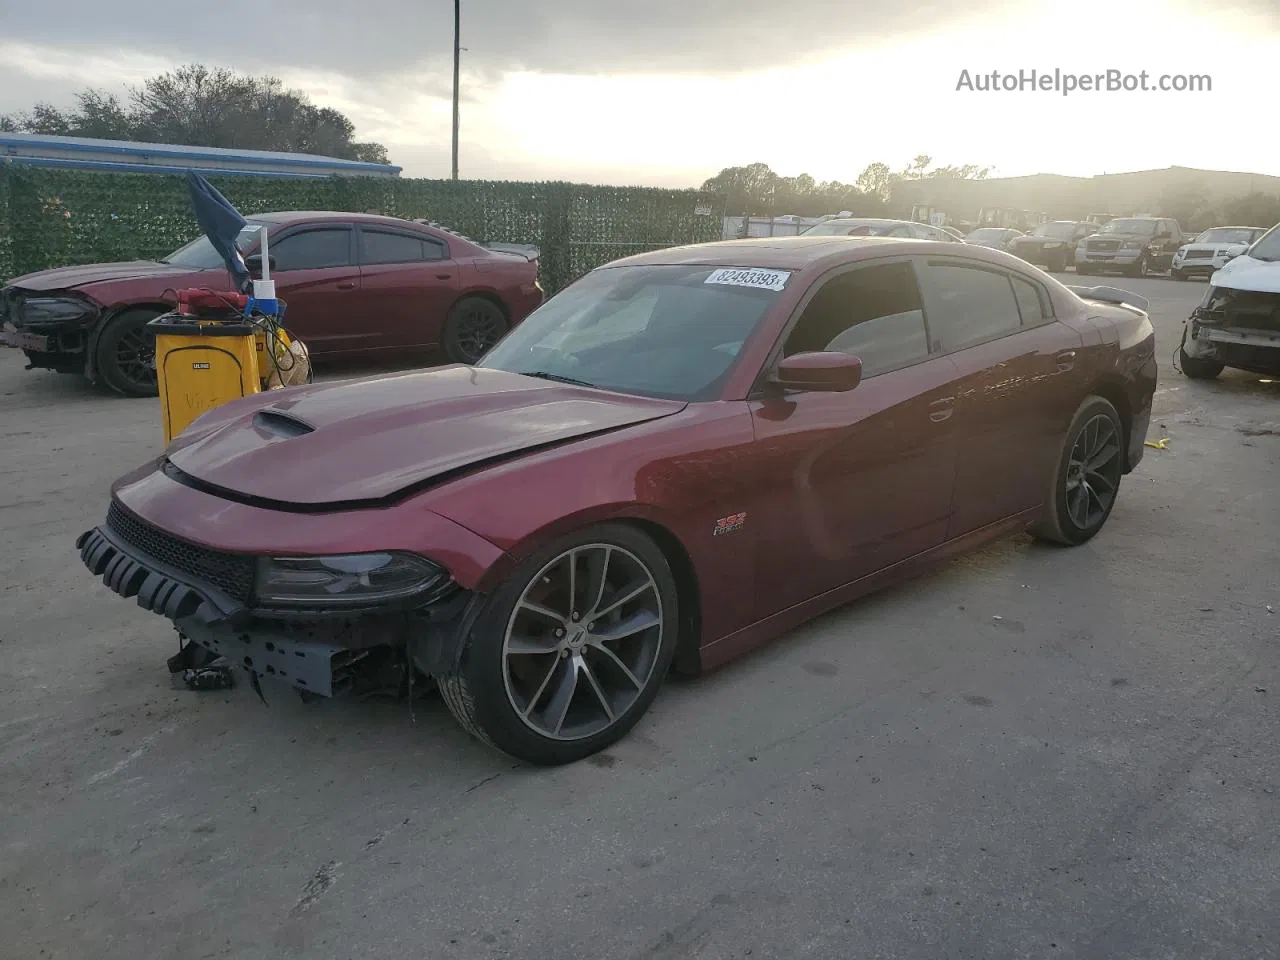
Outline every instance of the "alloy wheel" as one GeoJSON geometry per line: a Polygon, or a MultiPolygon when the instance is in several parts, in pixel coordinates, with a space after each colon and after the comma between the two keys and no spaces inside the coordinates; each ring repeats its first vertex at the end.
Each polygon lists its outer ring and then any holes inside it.
{"type": "Polygon", "coordinates": [[[501,338],[505,330],[504,322],[500,314],[488,304],[478,304],[466,308],[459,318],[454,339],[459,354],[467,364],[477,363],[501,338]]]}
{"type": "Polygon", "coordinates": [[[115,357],[116,367],[122,377],[141,391],[154,391],[157,383],[156,362],[156,344],[154,335],[149,332],[144,324],[124,332],[117,343],[115,357]]]}
{"type": "Polygon", "coordinates": [[[651,681],[663,639],[662,597],[654,574],[633,552],[612,544],[589,543],[569,549],[544,566],[526,587],[508,620],[502,651],[505,690],[510,704],[523,723],[545,738],[563,741],[580,740],[603,732],[624,716],[651,681]]]}
{"type": "Polygon", "coordinates": [[[1073,524],[1082,531],[1091,530],[1104,520],[1116,496],[1122,473],[1121,448],[1120,438],[1113,420],[1105,414],[1098,414],[1088,420],[1076,436],[1067,466],[1065,489],[1068,514],[1073,524]]]}

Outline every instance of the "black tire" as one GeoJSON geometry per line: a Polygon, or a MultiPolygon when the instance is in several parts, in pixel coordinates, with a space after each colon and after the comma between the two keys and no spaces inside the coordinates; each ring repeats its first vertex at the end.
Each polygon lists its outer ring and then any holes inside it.
{"type": "Polygon", "coordinates": [[[472,365],[478,362],[508,330],[507,319],[501,307],[486,298],[473,296],[463,298],[454,305],[445,324],[443,336],[445,353],[451,362],[472,365]]]}
{"type": "Polygon", "coordinates": [[[1094,271],[1091,267],[1081,264],[1077,264],[1075,270],[1077,275],[1082,276],[1087,276],[1092,275],[1094,271]]]}
{"type": "Polygon", "coordinates": [[[1067,264],[1066,255],[1059,257],[1050,259],[1046,268],[1048,272],[1052,272],[1061,273],[1066,271],[1067,264]]]}
{"type": "Polygon", "coordinates": [[[1187,274],[1183,270],[1175,268],[1171,268],[1170,273],[1171,278],[1177,281],[1185,281],[1188,279],[1187,274]]]}
{"type": "MultiPolygon", "coordinates": [[[[627,524],[607,523],[586,528],[560,539],[521,563],[490,597],[466,640],[456,672],[437,679],[442,698],[459,724],[479,740],[519,760],[536,765],[558,765],[576,762],[612,745],[626,735],[649,708],[671,666],[677,644],[679,605],[676,582],[664,554],[648,536],[627,524]],[[528,654],[527,687],[537,691],[523,700],[524,714],[517,711],[512,693],[514,672],[508,669],[507,635],[515,629],[518,609],[534,609],[522,602],[527,591],[552,582],[551,572],[570,550],[592,551],[603,547],[617,552],[625,567],[635,561],[652,578],[654,610],[660,617],[657,637],[629,634],[648,646],[646,674],[642,686],[632,672],[625,675],[637,684],[617,716],[608,710],[607,726],[593,732],[589,724],[577,738],[557,738],[536,727],[551,713],[559,689],[570,679],[560,724],[575,705],[600,706],[607,699],[601,691],[606,671],[621,677],[600,651],[589,646],[528,654]],[[595,666],[579,673],[579,659],[595,666]],[[585,674],[590,684],[578,680],[585,674]]],[[[539,638],[521,637],[522,642],[568,646],[573,640],[557,641],[548,633],[539,638]]],[[[571,580],[584,595],[593,588],[587,561],[582,581],[571,580]]],[[[629,657],[620,645],[613,659],[618,665],[629,657]]],[[[574,621],[580,634],[591,612],[574,621]]],[[[592,608],[599,608],[606,596],[603,586],[592,608]]],[[[558,608],[566,594],[556,594],[558,608]]],[[[617,607],[618,618],[626,607],[617,607]]]]}
{"type": "Polygon", "coordinates": [[[1147,277],[1150,271],[1150,264],[1147,256],[1144,252],[1135,265],[1126,271],[1129,276],[1137,278],[1143,278],[1147,277]]]}
{"type": "Polygon", "coordinates": [[[1104,398],[1090,395],[1079,407],[1066,434],[1061,454],[1054,471],[1044,518],[1030,531],[1039,539],[1060,545],[1075,546],[1087,542],[1101,530],[1114,506],[1123,472],[1126,453],[1123,425],[1113,405],[1104,398]],[[1078,467],[1081,446],[1091,449],[1095,437],[1100,444],[1109,433],[1114,439],[1114,459],[1100,465],[1106,469],[1082,474],[1078,467]],[[1104,478],[1111,487],[1109,495],[1099,497],[1090,482],[1101,488],[1104,478]],[[1090,436],[1088,432],[1097,428],[1097,433],[1090,436]]]}
{"type": "Polygon", "coordinates": [[[1214,380],[1225,370],[1225,364],[1216,360],[1192,357],[1187,354],[1184,348],[1180,345],[1178,358],[1180,371],[1190,379],[1203,380],[1214,380]]]}
{"type": "Polygon", "coordinates": [[[136,397],[156,396],[158,392],[155,367],[155,337],[145,328],[148,322],[161,314],[158,310],[139,309],[122,312],[111,319],[101,333],[96,346],[95,364],[102,381],[113,390],[125,396],[136,397]]]}

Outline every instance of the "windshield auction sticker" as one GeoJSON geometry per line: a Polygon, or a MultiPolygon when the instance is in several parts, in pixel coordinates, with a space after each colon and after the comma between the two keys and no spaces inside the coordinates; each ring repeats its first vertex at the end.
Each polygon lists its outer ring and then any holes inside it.
{"type": "Polygon", "coordinates": [[[704,282],[708,284],[715,284],[747,287],[777,291],[783,290],[790,276],[789,271],[781,270],[730,268],[722,268],[712,272],[704,282]]]}

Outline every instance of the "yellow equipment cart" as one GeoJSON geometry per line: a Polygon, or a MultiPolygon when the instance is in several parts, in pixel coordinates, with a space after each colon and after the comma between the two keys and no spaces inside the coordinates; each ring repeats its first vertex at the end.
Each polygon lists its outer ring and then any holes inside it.
{"type": "Polygon", "coordinates": [[[254,324],[244,320],[203,320],[171,314],[156,319],[148,325],[156,336],[155,350],[157,381],[161,403],[166,446],[200,415],[231,400],[260,392],[262,388],[259,356],[261,336],[254,324]]]}

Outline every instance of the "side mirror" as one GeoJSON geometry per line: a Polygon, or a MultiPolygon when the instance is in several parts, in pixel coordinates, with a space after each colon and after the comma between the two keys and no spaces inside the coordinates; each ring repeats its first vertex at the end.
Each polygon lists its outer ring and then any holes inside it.
{"type": "Polygon", "coordinates": [[[1245,244],[1234,244],[1226,248],[1226,256],[1230,259],[1244,255],[1249,247],[1245,244]]]}
{"type": "MultiPolygon", "coordinates": [[[[245,258],[246,266],[253,278],[261,279],[263,261],[261,255],[255,254],[245,258]]],[[[276,270],[277,266],[275,257],[268,255],[268,265],[273,274],[276,270]]]]}
{"type": "Polygon", "coordinates": [[[805,352],[788,357],[779,362],[774,382],[785,388],[816,392],[846,392],[853,389],[860,383],[862,374],[862,362],[858,357],[838,352],[805,352]]]}

